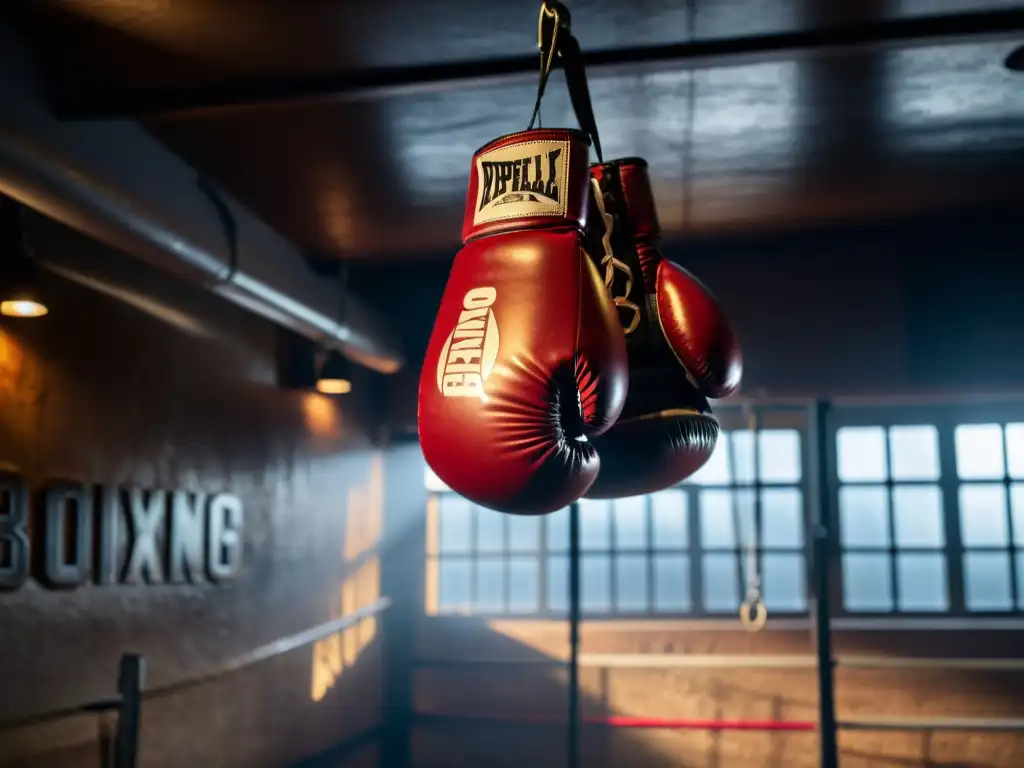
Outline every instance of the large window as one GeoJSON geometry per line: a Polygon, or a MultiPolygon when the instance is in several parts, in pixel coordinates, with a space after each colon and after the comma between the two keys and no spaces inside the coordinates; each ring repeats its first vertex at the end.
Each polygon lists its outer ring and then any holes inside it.
{"type": "MultiPolygon", "coordinates": [[[[681,486],[649,495],[611,501],[581,500],[581,605],[585,615],[735,615],[753,570],[760,578],[766,603],[773,615],[806,611],[805,506],[802,432],[794,428],[767,428],[758,432],[756,454],[752,432],[740,430],[723,432],[714,455],[699,473],[681,486]]],[[[426,483],[432,492],[428,508],[427,565],[427,607],[428,613],[502,615],[564,615],[568,606],[569,510],[538,518],[505,515],[477,507],[448,490],[428,471],[426,483]]]]}
{"type": "Polygon", "coordinates": [[[1024,608],[1024,542],[1024,423],[996,424],[959,424],[955,431],[955,453],[959,486],[957,495],[963,555],[964,600],[968,610],[1001,611],[1024,608]]]}
{"type": "Polygon", "coordinates": [[[1004,613],[1024,609],[1024,437],[1024,423],[957,423],[948,409],[933,409],[933,423],[841,426],[836,432],[837,518],[842,557],[843,608],[849,613],[1004,613]]]}
{"type": "Polygon", "coordinates": [[[850,611],[891,612],[931,612],[948,610],[949,599],[946,575],[942,493],[939,486],[940,468],[937,429],[931,425],[841,427],[837,434],[837,470],[841,485],[838,498],[840,539],[842,547],[844,606],[850,611]]]}

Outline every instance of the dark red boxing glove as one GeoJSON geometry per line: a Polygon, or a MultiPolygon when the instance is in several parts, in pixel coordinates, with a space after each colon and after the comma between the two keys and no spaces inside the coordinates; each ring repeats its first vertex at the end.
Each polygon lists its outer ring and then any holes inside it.
{"type": "Polygon", "coordinates": [[[662,257],[658,248],[661,235],[645,160],[630,158],[593,166],[588,235],[592,256],[600,269],[619,313],[626,336],[630,370],[630,388],[624,410],[615,426],[593,442],[601,458],[601,475],[586,495],[592,498],[612,498],[651,493],[674,485],[692,475],[708,460],[716,445],[720,427],[706,399],[724,397],[738,390],[742,371],[741,350],[732,326],[712,294],[690,273],[662,257]]]}
{"type": "Polygon", "coordinates": [[[420,441],[427,463],[447,486],[479,505],[509,513],[544,514],[561,508],[582,496],[598,476],[599,459],[588,439],[611,427],[624,405],[628,382],[628,365],[623,331],[605,285],[583,246],[582,230],[589,196],[589,140],[584,133],[566,129],[536,129],[502,137],[481,148],[473,158],[463,230],[464,246],[455,258],[428,346],[419,384],[418,417],[420,441]]]}

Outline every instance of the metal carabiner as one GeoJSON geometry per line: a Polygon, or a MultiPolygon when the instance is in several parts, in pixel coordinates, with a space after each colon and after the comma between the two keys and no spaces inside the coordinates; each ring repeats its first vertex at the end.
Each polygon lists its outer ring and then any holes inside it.
{"type": "Polygon", "coordinates": [[[562,17],[561,10],[565,8],[559,3],[552,2],[549,4],[548,0],[542,0],[538,22],[538,45],[541,55],[541,78],[546,78],[550,73],[558,47],[558,39],[559,31],[562,25],[562,17]],[[545,32],[545,22],[550,22],[552,27],[550,35],[545,32]],[[547,46],[550,38],[550,47],[547,46]]]}

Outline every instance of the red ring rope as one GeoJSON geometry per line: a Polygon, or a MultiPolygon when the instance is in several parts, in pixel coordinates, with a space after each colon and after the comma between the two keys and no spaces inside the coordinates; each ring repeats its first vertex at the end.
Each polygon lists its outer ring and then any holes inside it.
{"type": "MultiPolygon", "coordinates": [[[[581,725],[623,728],[697,730],[726,731],[777,731],[804,732],[817,730],[817,723],[812,721],[740,720],[638,717],[615,715],[611,716],[591,716],[581,718],[581,725]]],[[[493,715],[452,715],[432,712],[428,717],[445,719],[472,720],[483,720],[511,724],[562,725],[565,721],[557,717],[529,716],[506,717],[493,715]]]]}
{"type": "Polygon", "coordinates": [[[744,720],[686,719],[676,718],[672,719],[641,717],[609,716],[597,718],[583,718],[585,724],[605,725],[617,728],[647,728],[721,730],[772,731],[814,731],[818,728],[816,722],[806,721],[744,720]]]}

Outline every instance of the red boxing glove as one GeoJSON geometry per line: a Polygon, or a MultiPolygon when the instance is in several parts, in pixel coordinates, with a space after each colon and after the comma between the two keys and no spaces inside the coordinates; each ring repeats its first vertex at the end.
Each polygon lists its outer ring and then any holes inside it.
{"type": "Polygon", "coordinates": [[[625,329],[630,371],[630,390],[621,417],[612,429],[593,441],[602,461],[601,474],[586,496],[594,498],[614,498],[651,493],[674,485],[696,472],[712,455],[720,429],[706,398],[724,397],[738,390],[742,372],[741,352],[733,327],[710,292],[690,273],[662,257],[658,249],[660,230],[645,160],[630,158],[593,166],[588,235],[592,255],[602,272],[625,329]]]}
{"type": "Polygon", "coordinates": [[[582,229],[589,195],[589,141],[584,133],[566,129],[537,129],[501,137],[479,150],[473,159],[463,230],[464,247],[455,257],[428,346],[419,384],[418,417],[420,441],[427,463],[447,486],[479,505],[508,513],[545,515],[582,497],[598,476],[599,459],[588,439],[610,428],[624,405],[628,383],[628,365],[623,330],[601,277],[583,247],[582,229]]]}

